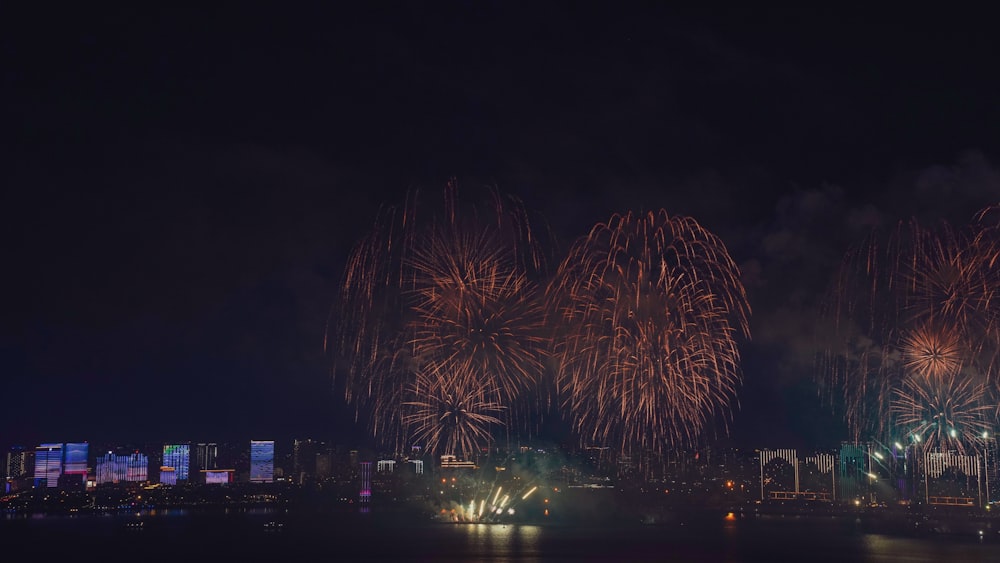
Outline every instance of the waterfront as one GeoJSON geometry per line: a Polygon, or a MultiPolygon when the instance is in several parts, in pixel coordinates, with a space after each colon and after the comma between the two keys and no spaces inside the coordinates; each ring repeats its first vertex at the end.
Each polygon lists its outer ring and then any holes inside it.
{"type": "Polygon", "coordinates": [[[160,560],[214,561],[220,559],[248,561],[297,561],[325,559],[416,561],[794,561],[1000,561],[1000,537],[994,529],[980,536],[962,531],[916,536],[873,532],[860,517],[789,515],[725,515],[712,512],[690,514],[667,523],[651,525],[622,521],[606,521],[575,524],[445,524],[398,512],[326,512],[262,509],[242,510],[165,510],[107,515],[12,516],[0,521],[0,543],[19,552],[38,550],[45,560],[100,555],[101,561],[160,560]]]}

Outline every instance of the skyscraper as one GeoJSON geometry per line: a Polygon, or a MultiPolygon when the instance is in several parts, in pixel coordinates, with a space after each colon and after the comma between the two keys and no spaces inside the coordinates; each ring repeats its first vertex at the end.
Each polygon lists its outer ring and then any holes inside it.
{"type": "Polygon", "coordinates": [[[250,467],[250,482],[273,482],[274,468],[274,441],[265,441],[251,440],[250,447],[251,460],[250,467]]]}
{"type": "Polygon", "coordinates": [[[218,445],[215,443],[198,443],[196,446],[195,458],[196,468],[200,471],[218,469],[218,445]]]}
{"type": "Polygon", "coordinates": [[[38,445],[35,449],[35,457],[34,476],[37,486],[45,486],[53,488],[58,487],[58,479],[62,473],[63,453],[63,444],[59,443],[46,443],[38,445]]]}
{"type": "Polygon", "coordinates": [[[89,446],[87,442],[81,443],[66,443],[64,446],[64,461],[63,474],[78,476],[80,485],[86,482],[88,470],[88,460],[89,446]]]}
{"type": "Polygon", "coordinates": [[[175,481],[184,481],[188,480],[190,461],[190,444],[164,444],[163,449],[162,467],[166,467],[173,468],[175,481]]]}
{"type": "Polygon", "coordinates": [[[148,469],[149,461],[147,456],[136,451],[128,454],[117,455],[110,451],[96,460],[96,478],[97,484],[101,484],[125,482],[142,482],[148,480],[148,469]]]}
{"type": "Polygon", "coordinates": [[[301,484],[307,480],[316,478],[317,470],[317,456],[325,450],[325,444],[316,440],[308,439],[303,440],[297,439],[293,443],[293,453],[292,466],[293,480],[297,483],[301,484]]]}
{"type": "Polygon", "coordinates": [[[28,457],[23,446],[13,446],[7,451],[3,469],[5,478],[13,480],[19,478],[27,472],[26,458],[28,457]]]}

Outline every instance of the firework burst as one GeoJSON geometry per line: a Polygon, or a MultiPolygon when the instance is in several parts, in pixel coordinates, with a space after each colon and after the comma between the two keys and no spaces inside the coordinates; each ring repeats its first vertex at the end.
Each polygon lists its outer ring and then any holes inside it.
{"type": "Polygon", "coordinates": [[[417,193],[410,193],[403,208],[383,211],[369,235],[351,252],[330,326],[328,344],[336,359],[335,370],[347,401],[356,407],[359,418],[367,418],[374,434],[382,443],[398,447],[414,437],[406,435],[410,430],[444,448],[463,444],[421,431],[412,407],[404,420],[402,403],[426,403],[424,412],[446,395],[429,393],[427,386],[436,381],[445,387],[440,392],[485,409],[508,426],[514,414],[525,412],[549,347],[544,337],[544,312],[536,298],[534,277],[540,275],[544,262],[521,203],[492,189],[487,205],[463,205],[453,181],[446,187],[442,207],[421,204],[417,193]],[[502,405],[502,413],[491,410],[502,405]]]}
{"type": "Polygon", "coordinates": [[[903,336],[899,344],[902,357],[902,366],[906,373],[923,378],[943,377],[947,375],[953,375],[959,372],[962,366],[962,353],[963,347],[959,341],[958,333],[955,329],[936,328],[929,324],[925,324],[903,336]]]}
{"type": "Polygon", "coordinates": [[[901,433],[912,437],[914,442],[927,451],[957,451],[964,454],[984,433],[993,430],[988,420],[993,408],[982,399],[990,394],[985,384],[975,384],[971,379],[954,374],[926,377],[922,373],[905,379],[894,391],[889,407],[889,413],[894,419],[901,433]]]}
{"type": "MultiPolygon", "coordinates": [[[[867,439],[870,435],[889,440],[916,427],[928,432],[935,420],[930,410],[956,407],[955,416],[982,417],[984,410],[996,409],[998,345],[1000,338],[1000,270],[997,266],[997,228],[987,222],[988,210],[979,214],[975,223],[966,231],[956,231],[945,223],[932,230],[914,221],[903,223],[887,237],[872,236],[864,245],[848,254],[840,270],[827,310],[837,328],[834,343],[824,356],[823,372],[830,397],[840,397],[854,439],[867,439]],[[949,391],[961,396],[945,397],[949,391]]],[[[956,427],[956,435],[930,441],[941,447],[951,447],[973,435],[960,428],[978,426],[969,418],[956,427]]]]}
{"type": "Polygon", "coordinates": [[[669,216],[663,211],[644,215],[614,215],[609,222],[596,225],[589,236],[575,243],[547,292],[560,333],[556,340],[555,354],[558,361],[557,386],[576,429],[584,440],[618,445],[624,448],[655,449],[696,443],[714,415],[727,414],[740,380],[736,336],[748,336],[749,309],[737,268],[721,241],[690,218],[669,216]]]}
{"type": "Polygon", "coordinates": [[[484,398],[490,395],[487,383],[480,382],[469,373],[444,373],[436,369],[430,369],[419,372],[407,393],[407,400],[402,403],[405,413],[401,418],[408,435],[417,443],[424,444],[429,451],[443,451],[468,456],[477,452],[491,441],[491,428],[504,424],[498,417],[504,410],[503,406],[484,398]]]}

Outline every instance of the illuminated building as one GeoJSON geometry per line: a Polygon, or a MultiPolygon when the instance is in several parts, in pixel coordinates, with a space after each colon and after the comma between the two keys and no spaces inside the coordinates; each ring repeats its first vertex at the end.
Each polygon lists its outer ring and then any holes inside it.
{"type": "Polygon", "coordinates": [[[870,445],[864,443],[842,442],[839,455],[839,471],[837,475],[837,497],[843,501],[857,500],[866,496],[869,490],[870,445]]]}
{"type": "Polygon", "coordinates": [[[164,444],[163,451],[162,466],[173,468],[175,481],[187,481],[188,477],[190,462],[190,444],[164,444]]]}
{"type": "Polygon", "coordinates": [[[471,461],[459,461],[455,455],[441,455],[441,469],[473,469],[477,468],[476,464],[471,461]]]}
{"type": "Polygon", "coordinates": [[[376,469],[378,473],[391,473],[394,471],[395,463],[397,463],[393,460],[379,460],[377,463],[377,467],[376,469]]]}
{"type": "Polygon", "coordinates": [[[177,485],[177,472],[174,467],[164,466],[160,466],[160,476],[159,480],[160,484],[165,485],[177,485]]]}
{"type": "Polygon", "coordinates": [[[26,461],[28,456],[22,446],[15,446],[10,448],[6,455],[4,467],[4,477],[8,479],[16,479],[22,477],[27,471],[26,461]]]}
{"type": "Polygon", "coordinates": [[[196,445],[195,458],[196,468],[200,471],[209,470],[218,468],[217,460],[218,456],[218,445],[215,443],[199,443],[196,445]]]}
{"type": "Polygon", "coordinates": [[[360,503],[365,504],[369,502],[371,497],[371,462],[359,462],[359,468],[361,484],[359,499],[360,498],[360,503]]]}
{"type": "Polygon", "coordinates": [[[88,443],[84,442],[82,443],[66,443],[64,446],[64,464],[63,471],[64,475],[74,475],[79,477],[80,484],[84,484],[86,480],[88,469],[87,463],[89,448],[88,443]]]}
{"type": "Polygon", "coordinates": [[[759,451],[760,473],[760,491],[761,500],[768,498],[796,498],[799,492],[799,463],[796,449],[778,449],[776,450],[763,450],[759,451]],[[768,489],[770,494],[765,497],[765,483],[770,483],[768,489]]]}
{"type": "Polygon", "coordinates": [[[102,484],[128,482],[143,482],[148,480],[148,471],[149,461],[147,456],[136,451],[130,454],[118,455],[110,451],[98,458],[96,464],[96,484],[102,484]]]}
{"type": "Polygon", "coordinates": [[[95,479],[97,484],[117,483],[125,479],[124,471],[119,472],[118,461],[118,457],[109,451],[104,455],[97,458],[95,465],[95,479]]]}
{"type": "Polygon", "coordinates": [[[273,482],[274,476],[274,441],[263,441],[251,440],[250,445],[250,482],[264,482],[268,483],[273,482]]]}
{"type": "Polygon", "coordinates": [[[126,481],[133,482],[142,482],[148,480],[148,467],[149,465],[147,456],[136,451],[132,454],[125,457],[126,475],[126,481]]]}
{"type": "Polygon", "coordinates": [[[414,471],[416,475],[422,475],[424,472],[424,462],[421,460],[411,460],[407,463],[411,463],[414,467],[414,471]]]}
{"type": "Polygon", "coordinates": [[[214,469],[212,470],[201,470],[200,472],[204,477],[204,482],[207,484],[228,484],[233,482],[234,469],[214,469]]]}
{"type": "Polygon", "coordinates": [[[0,469],[5,477],[3,485],[3,492],[7,493],[25,488],[30,488],[30,479],[31,475],[28,470],[33,468],[34,459],[32,451],[26,451],[24,447],[20,446],[15,446],[10,448],[6,454],[3,465],[0,469]]]}
{"type": "Polygon", "coordinates": [[[45,444],[41,444],[35,448],[34,478],[37,486],[44,486],[52,488],[57,487],[59,478],[62,473],[63,451],[63,444],[49,443],[45,444]]]}

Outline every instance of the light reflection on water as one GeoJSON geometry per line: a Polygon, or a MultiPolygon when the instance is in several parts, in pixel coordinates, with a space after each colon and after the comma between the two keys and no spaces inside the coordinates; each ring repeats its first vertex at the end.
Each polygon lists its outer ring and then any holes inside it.
{"type": "Polygon", "coordinates": [[[536,554],[539,550],[539,541],[542,531],[540,527],[533,525],[501,524],[462,524],[455,526],[465,533],[467,547],[477,553],[489,553],[508,556],[513,555],[536,554]]]}
{"type": "Polygon", "coordinates": [[[765,520],[725,514],[706,520],[689,520],[650,526],[598,523],[577,525],[527,524],[451,524],[402,519],[373,510],[368,514],[322,515],[307,513],[237,510],[208,514],[158,509],[136,517],[134,513],[111,518],[83,516],[76,518],[24,518],[22,524],[0,521],[0,534],[30,542],[63,537],[76,538],[74,542],[66,542],[66,556],[111,540],[136,545],[169,543],[180,547],[200,545],[223,538],[236,559],[252,556],[258,560],[286,560],[328,550],[332,544],[355,560],[443,560],[538,561],[779,561],[954,562],[1000,560],[1000,540],[995,531],[981,540],[965,536],[915,537],[866,533],[849,522],[787,518],[765,520]],[[281,524],[280,533],[264,534],[266,524],[281,524]],[[128,525],[141,520],[146,524],[139,529],[128,525]]]}

